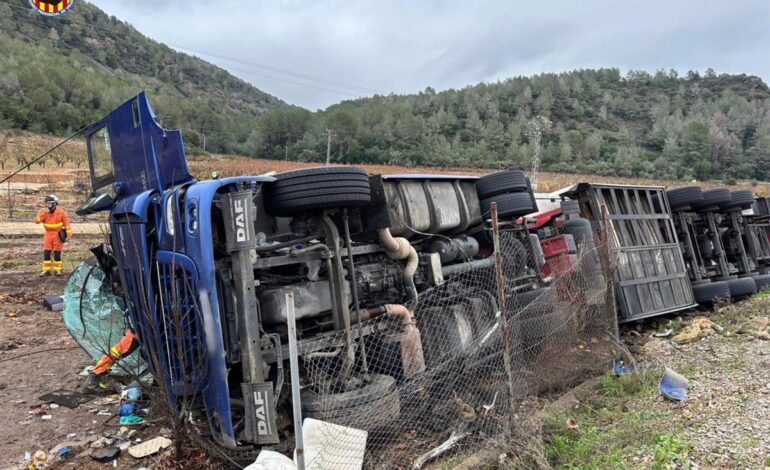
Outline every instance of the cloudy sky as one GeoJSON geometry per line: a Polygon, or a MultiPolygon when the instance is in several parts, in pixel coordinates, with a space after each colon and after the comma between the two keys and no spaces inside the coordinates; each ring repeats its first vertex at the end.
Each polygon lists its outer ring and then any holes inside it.
{"type": "Polygon", "coordinates": [[[599,67],[618,67],[622,70],[674,68],[683,73],[712,67],[719,73],[748,73],[770,80],[770,1],[652,0],[643,1],[593,0],[532,1],[492,0],[280,0],[266,1],[224,0],[92,0],[99,8],[128,22],[152,38],[216,64],[285,101],[315,110],[346,99],[378,93],[413,93],[430,86],[438,90],[521,75],[599,67]]]}

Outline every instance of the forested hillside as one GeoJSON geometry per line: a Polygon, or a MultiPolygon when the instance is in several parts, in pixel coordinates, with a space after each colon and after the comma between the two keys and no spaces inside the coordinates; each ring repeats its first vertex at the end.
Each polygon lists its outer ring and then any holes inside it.
{"type": "Polygon", "coordinates": [[[674,71],[630,72],[624,77],[617,69],[583,70],[510,79],[439,92],[429,88],[419,94],[380,96],[343,102],[317,113],[292,107],[207,62],[177,52],[146,37],[127,24],[80,0],[64,15],[50,19],[33,12],[26,0],[0,0],[0,128],[63,135],[99,118],[140,90],[147,90],[164,126],[182,128],[188,150],[304,161],[324,161],[330,133],[333,162],[492,168],[512,167],[529,168],[537,142],[541,143],[543,170],[652,178],[709,179],[770,179],[770,90],[762,80],[754,76],[690,72],[681,77],[674,71]]]}
{"type": "Polygon", "coordinates": [[[256,118],[267,110],[286,105],[282,102],[223,70],[204,61],[175,51],[144,36],[128,24],[107,15],[96,7],[82,0],[76,1],[71,10],[58,17],[45,17],[33,11],[27,0],[1,0],[0,5],[0,128],[14,128],[43,133],[66,134],[100,118],[116,106],[143,89],[148,91],[156,111],[165,126],[182,128],[188,146],[201,149],[205,134],[207,151],[253,153],[254,146],[243,146],[256,125],[256,118]]]}
{"type": "Polygon", "coordinates": [[[651,73],[633,71],[623,77],[617,69],[600,69],[512,78],[504,81],[439,92],[429,89],[416,95],[379,97],[343,102],[317,115],[298,109],[277,110],[264,115],[253,141],[257,143],[256,154],[282,159],[323,160],[326,153],[327,129],[333,130],[332,155],[334,161],[448,166],[509,167],[529,168],[534,151],[533,123],[548,118],[541,140],[543,168],[551,171],[661,178],[740,179],[770,179],[770,90],[759,78],[745,75],[717,75],[709,69],[702,75],[692,72],[681,78],[675,71],[651,73]]]}

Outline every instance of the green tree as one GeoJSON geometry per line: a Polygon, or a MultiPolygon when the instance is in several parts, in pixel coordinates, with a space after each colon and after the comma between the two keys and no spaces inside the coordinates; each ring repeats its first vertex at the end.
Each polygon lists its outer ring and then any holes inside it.
{"type": "Polygon", "coordinates": [[[697,162],[704,159],[708,159],[711,153],[711,149],[712,143],[708,127],[700,122],[691,122],[684,127],[682,134],[680,145],[682,154],[683,164],[687,166],[692,166],[697,162]]]}

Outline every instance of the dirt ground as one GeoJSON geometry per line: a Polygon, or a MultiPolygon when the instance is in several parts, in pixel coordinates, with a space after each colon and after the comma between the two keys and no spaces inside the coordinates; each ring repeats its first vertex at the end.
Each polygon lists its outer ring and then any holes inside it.
{"type": "MultiPolygon", "coordinates": [[[[0,428],[0,469],[26,468],[25,453],[42,450],[47,453],[61,444],[67,444],[74,454],[67,459],[49,458],[46,468],[104,468],[105,464],[94,463],[88,455],[91,443],[106,434],[115,434],[119,429],[105,412],[111,414],[117,410],[117,401],[108,397],[96,397],[91,401],[75,409],[63,407],[48,408],[38,397],[58,389],[85,391],[80,387],[85,378],[77,374],[93,362],[66,331],[59,312],[52,312],[41,305],[43,295],[63,293],[67,276],[40,278],[40,240],[36,238],[0,238],[0,367],[0,414],[4,423],[0,428]]],[[[64,256],[65,273],[71,272],[81,261],[89,256],[88,248],[98,243],[98,238],[75,240],[67,246],[64,256]]],[[[127,455],[118,459],[118,468],[154,467],[152,457],[139,461],[127,455]]],[[[158,430],[149,426],[138,428],[137,438],[152,438],[158,430]]]]}

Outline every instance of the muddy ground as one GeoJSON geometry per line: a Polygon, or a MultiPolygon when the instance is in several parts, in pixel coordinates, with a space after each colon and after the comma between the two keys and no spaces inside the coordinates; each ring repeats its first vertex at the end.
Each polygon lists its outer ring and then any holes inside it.
{"type": "MultiPolygon", "coordinates": [[[[0,238],[0,339],[0,416],[3,423],[0,427],[0,469],[26,468],[25,453],[42,450],[47,453],[61,444],[68,444],[73,452],[68,459],[48,458],[46,468],[105,468],[106,464],[94,463],[88,455],[92,441],[97,440],[105,434],[114,434],[120,430],[108,416],[97,412],[115,413],[118,405],[117,401],[108,397],[96,397],[91,401],[75,409],[63,407],[48,408],[38,397],[58,389],[84,391],[81,386],[85,378],[77,374],[93,362],[66,331],[59,312],[53,312],[42,306],[41,299],[47,294],[62,294],[68,276],[40,278],[40,240],[36,238],[0,238]]],[[[88,248],[98,243],[98,238],[81,239],[68,243],[64,256],[65,273],[69,273],[84,259],[90,256],[88,248]]],[[[153,458],[137,460],[127,455],[118,459],[118,468],[156,467],[153,458]]],[[[159,432],[158,426],[147,425],[137,428],[138,433],[134,438],[152,438],[159,432]]]]}

